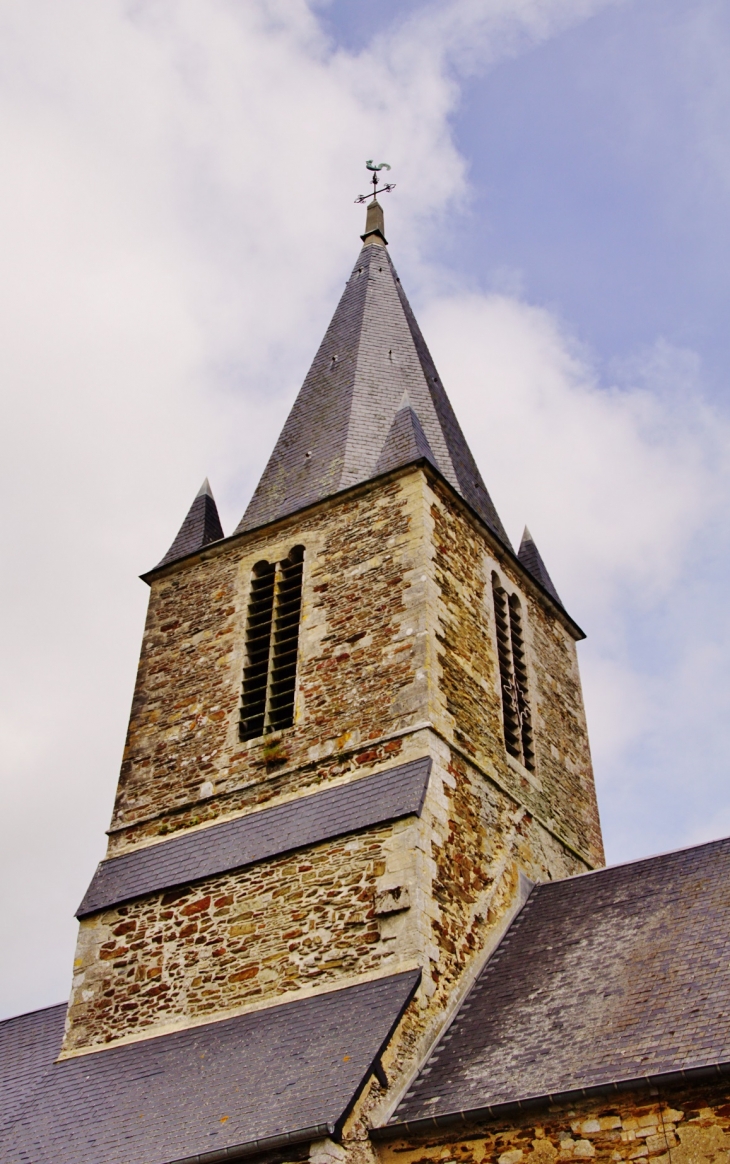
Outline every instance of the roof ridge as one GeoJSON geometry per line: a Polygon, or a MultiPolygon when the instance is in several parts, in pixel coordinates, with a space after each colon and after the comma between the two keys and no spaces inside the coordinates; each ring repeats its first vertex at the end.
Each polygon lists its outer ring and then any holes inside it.
{"type": "Polygon", "coordinates": [[[38,1008],[25,1012],[20,1012],[17,1014],[8,1016],[0,1020],[0,1027],[8,1023],[16,1021],[33,1015],[60,1008],[67,1008],[68,1000],[38,1008]]]}
{"type": "Polygon", "coordinates": [[[417,413],[409,401],[398,410],[382,447],[374,472],[376,476],[406,465],[422,458],[426,459],[438,470],[438,465],[417,413]]]}
{"type": "Polygon", "coordinates": [[[396,1116],[399,1109],[414,1094],[420,1080],[426,1083],[426,1070],[441,1054],[452,1037],[458,1033],[458,1029],[463,1019],[467,1019],[471,1001],[478,993],[480,986],[487,977],[491,968],[497,964],[499,954],[504,948],[510,935],[514,935],[522,919],[527,915],[537,883],[530,883],[530,887],[524,900],[507,925],[499,940],[478,971],[452,1015],[420,1064],[408,1087],[401,1096],[383,1127],[396,1126],[398,1122],[396,1116]]]}
{"type": "Polygon", "coordinates": [[[613,864],[587,870],[564,877],[536,883],[535,888],[546,890],[552,887],[617,870],[642,863],[647,863],[676,855],[730,842],[730,835],[691,845],[686,845],[673,849],[666,850],[640,857],[632,858],[613,864]]]}
{"type": "MultiPolygon", "coordinates": [[[[381,407],[389,403],[394,420],[401,408],[403,397],[407,396],[412,409],[417,413],[419,402],[422,410],[430,405],[433,416],[421,415],[418,419],[431,434],[431,439],[425,434],[434,457],[434,465],[456,489],[459,485],[451,452],[429,389],[427,374],[419,351],[413,340],[413,332],[404,305],[407,301],[400,289],[400,282],[389,254],[385,248],[370,247],[368,257],[368,286],[364,304],[363,325],[358,342],[358,358],[356,370],[370,385],[380,379],[378,401],[381,407]],[[389,343],[387,362],[382,359],[385,343],[389,343]],[[364,343],[367,325],[371,330],[364,343]],[[385,280],[378,280],[376,275],[386,275],[385,280]],[[393,372],[400,373],[398,380],[393,377],[393,372]],[[382,361],[379,367],[378,354],[382,361]]],[[[348,435],[348,452],[358,466],[360,479],[367,479],[375,473],[362,476],[384,442],[391,427],[383,415],[380,440],[372,441],[373,418],[372,414],[373,392],[353,393],[350,429],[348,435]]]]}

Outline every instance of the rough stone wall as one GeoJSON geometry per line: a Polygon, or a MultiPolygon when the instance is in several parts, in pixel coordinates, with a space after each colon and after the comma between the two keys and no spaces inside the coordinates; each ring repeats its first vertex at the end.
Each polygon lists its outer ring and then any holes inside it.
{"type": "MultiPolygon", "coordinates": [[[[367,1145],[380,1164],[428,1164],[447,1161],[451,1164],[565,1164],[570,1161],[592,1161],[608,1164],[636,1161],[658,1164],[727,1164],[730,1149],[730,1096],[727,1085],[705,1084],[701,1086],[651,1095],[645,1092],[584,1101],[571,1107],[551,1107],[518,1118],[415,1137],[367,1145]]],[[[364,1140],[351,1139],[342,1156],[362,1158],[366,1146],[364,1140]]]]}
{"type": "Polygon", "coordinates": [[[110,854],[222,815],[240,812],[399,756],[404,732],[431,721],[444,738],[594,865],[603,859],[575,644],[559,618],[530,591],[509,561],[498,562],[484,535],[443,487],[430,488],[423,473],[416,469],[394,481],[333,501],[269,531],[255,532],[153,582],[135,695],[110,835],[110,854]],[[306,546],[295,727],[260,740],[238,741],[238,712],[244,656],[244,630],[251,571],[256,561],[283,559],[294,543],[306,546]],[[505,755],[490,580],[494,568],[508,590],[518,592],[523,606],[536,746],[536,771],[531,774],[505,755]]]}
{"type": "Polygon", "coordinates": [[[375,910],[376,885],[386,871],[388,855],[406,823],[322,845],[189,886],[161,893],[108,910],[82,922],[76,960],[74,988],[69,1009],[69,1033],[65,1050],[100,1044],[185,1016],[196,1018],[311,985],[327,982],[338,976],[375,970],[392,956],[392,946],[382,939],[375,910]]]}
{"type": "Polygon", "coordinates": [[[432,973],[440,988],[441,1005],[445,1005],[464,970],[485,945],[485,935],[509,909],[517,894],[520,871],[533,882],[565,877],[584,871],[584,864],[567,850],[527,812],[456,754],[450,752],[448,770],[453,782],[446,789],[448,801],[448,822],[445,838],[434,850],[435,864],[433,895],[440,912],[433,925],[433,942],[442,953],[432,973]]]}
{"type": "Polygon", "coordinates": [[[432,492],[431,516],[435,574],[439,597],[435,630],[440,669],[439,705],[434,711],[435,725],[454,746],[583,857],[589,866],[603,865],[603,852],[575,643],[559,616],[536,594],[505,555],[498,556],[458,502],[438,484],[432,492]],[[507,591],[518,595],[522,608],[536,757],[535,772],[530,772],[505,752],[491,579],[494,570],[507,591]]]}
{"type": "Polygon", "coordinates": [[[69,1053],[185,1019],[212,1016],[301,989],[339,983],[373,972],[391,973],[417,963],[424,970],[421,1000],[406,1023],[398,1070],[418,1052],[420,1036],[442,1015],[454,987],[484,946],[489,931],[511,907],[516,893],[518,868],[534,880],[572,873],[583,866],[523,811],[515,812],[513,802],[455,756],[429,731],[418,733],[420,755],[430,750],[434,763],[422,816],[336,840],[185,887],[153,895],[98,914],[81,922],[65,1049],[69,1053]]]}
{"type": "Polygon", "coordinates": [[[340,773],[343,763],[353,770],[399,752],[400,743],[388,738],[422,718],[425,690],[422,600],[425,546],[420,527],[421,476],[415,473],[382,487],[329,503],[269,531],[255,532],[153,581],[129,729],[111,827],[110,854],[197,822],[257,805],[270,797],[309,787],[340,773]],[[243,744],[238,737],[238,713],[244,657],[244,633],[251,569],[259,559],[281,560],[296,543],[306,548],[295,727],[243,744]]]}

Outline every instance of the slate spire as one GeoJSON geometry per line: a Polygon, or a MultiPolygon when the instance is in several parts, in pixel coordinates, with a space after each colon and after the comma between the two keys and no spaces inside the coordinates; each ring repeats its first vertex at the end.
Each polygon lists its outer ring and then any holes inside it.
{"type": "Polygon", "coordinates": [[[397,466],[426,456],[507,547],[512,548],[460,427],[392,263],[386,244],[382,206],[373,201],[368,207],[363,246],[331,322],[253,496],[236,532],[253,529],[289,514],[397,466]],[[405,392],[410,415],[399,416],[405,392]]]}
{"type": "Polygon", "coordinates": [[[210,543],[223,538],[223,532],[216,504],[207,477],[196,496],[181,527],[170,548],[156,568],[166,565],[200,549],[210,543]]]}
{"type": "Polygon", "coordinates": [[[525,526],[517,558],[528,571],[556,601],[562,607],[563,605],[528,528],[525,526]]]}

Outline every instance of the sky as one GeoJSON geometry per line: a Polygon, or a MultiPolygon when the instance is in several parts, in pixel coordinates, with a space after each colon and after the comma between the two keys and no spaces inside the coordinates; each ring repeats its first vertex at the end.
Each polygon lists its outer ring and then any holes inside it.
{"type": "Polygon", "coordinates": [[[68,996],[76,929],[73,913],[104,850],[143,628],[148,589],[137,577],[163,556],[205,475],[210,479],[228,533],[248,501],[358,253],[366,157],[390,163],[396,188],[384,203],[391,253],[498,510],[514,543],[528,523],[566,606],[588,635],[579,652],[608,860],[621,861],[730,834],[730,613],[726,599],[730,548],[730,335],[726,322],[730,272],[730,9],[713,0],[276,0],[0,0],[0,348],[2,520],[0,694],[0,905],[4,955],[0,969],[0,1017],[56,1002],[68,996]]]}

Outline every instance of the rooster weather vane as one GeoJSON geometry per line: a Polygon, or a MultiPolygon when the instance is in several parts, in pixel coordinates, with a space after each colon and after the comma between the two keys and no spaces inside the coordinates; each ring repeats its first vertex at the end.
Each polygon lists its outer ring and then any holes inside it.
{"type": "Polygon", "coordinates": [[[390,171],[391,167],[386,163],[375,164],[372,160],[367,160],[365,164],[368,170],[372,171],[372,183],[373,189],[371,194],[365,194],[358,196],[355,200],[356,204],[361,204],[365,202],[371,197],[374,202],[379,194],[389,192],[396,187],[394,183],[387,183],[378,188],[379,171],[384,170],[390,171]]]}

